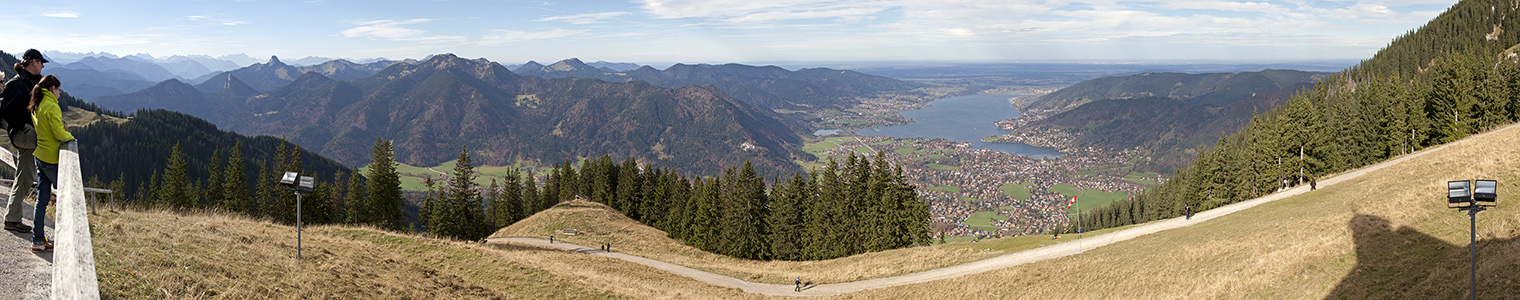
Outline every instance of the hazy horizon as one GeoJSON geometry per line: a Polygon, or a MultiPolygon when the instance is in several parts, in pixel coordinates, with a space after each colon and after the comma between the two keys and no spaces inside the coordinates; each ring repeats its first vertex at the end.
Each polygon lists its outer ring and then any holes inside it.
{"type": "Polygon", "coordinates": [[[1419,27],[1456,2],[1449,0],[1406,0],[1337,2],[1200,0],[1156,2],[1104,1],[1090,2],[1024,1],[754,1],[740,0],[684,1],[667,0],[548,2],[471,0],[424,2],[359,2],[328,0],[292,2],[248,1],[197,1],[166,5],[92,0],[78,2],[19,5],[0,13],[0,25],[9,28],[6,47],[43,49],[70,52],[150,53],[156,56],[244,53],[262,62],[273,54],[289,60],[307,57],[417,59],[433,54],[447,53],[502,62],[551,62],[572,57],[593,61],[655,63],[776,62],[851,62],[918,61],[937,62],[1246,60],[1295,62],[1368,58],[1397,36],[1419,27]]]}

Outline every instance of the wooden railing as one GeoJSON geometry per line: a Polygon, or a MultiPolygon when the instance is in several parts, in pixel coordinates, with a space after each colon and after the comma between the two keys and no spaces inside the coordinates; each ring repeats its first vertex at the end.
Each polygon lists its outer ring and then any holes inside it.
{"type": "MultiPolygon", "coordinates": [[[[57,189],[53,190],[57,197],[55,207],[54,245],[51,291],[51,299],[100,299],[88,217],[89,206],[86,202],[86,189],[83,185],[81,166],[79,160],[77,140],[64,143],[60,150],[57,189]]],[[[15,169],[16,165],[13,154],[0,146],[0,160],[15,169]]],[[[113,193],[109,190],[88,189],[97,193],[113,193]]],[[[34,221],[35,226],[46,226],[41,222],[34,221]]]]}
{"type": "Polygon", "coordinates": [[[55,216],[56,221],[54,259],[51,295],[53,299],[96,299],[100,297],[92,246],[88,209],[80,164],[77,139],[63,144],[59,153],[57,200],[55,216]]]}

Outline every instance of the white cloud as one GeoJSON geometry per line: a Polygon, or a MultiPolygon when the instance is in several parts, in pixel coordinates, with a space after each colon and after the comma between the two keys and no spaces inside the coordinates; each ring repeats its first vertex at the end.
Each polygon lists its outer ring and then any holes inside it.
{"type": "Polygon", "coordinates": [[[207,16],[193,15],[194,16],[189,16],[185,18],[188,20],[193,21],[206,20],[212,18],[207,16]]]}
{"type": "Polygon", "coordinates": [[[550,39],[566,37],[576,35],[587,32],[589,30],[580,30],[554,29],[545,31],[533,32],[518,31],[501,29],[496,29],[490,34],[483,36],[481,40],[475,44],[486,46],[496,45],[533,40],[550,39]]]}
{"type": "Polygon", "coordinates": [[[243,21],[228,21],[230,22],[225,22],[221,23],[221,25],[232,26],[247,24],[249,22],[243,21]]]}
{"type": "Polygon", "coordinates": [[[824,18],[842,20],[847,22],[862,20],[872,15],[897,6],[893,1],[866,0],[854,1],[773,0],[769,1],[735,0],[643,0],[642,8],[658,18],[673,19],[691,18],[712,20],[727,23],[746,23],[824,18]]]}
{"type": "Polygon", "coordinates": [[[345,37],[359,37],[399,41],[432,43],[451,42],[462,42],[466,38],[455,35],[441,35],[427,36],[425,31],[421,30],[401,27],[401,25],[419,24],[435,21],[434,19],[412,19],[403,21],[385,20],[380,20],[357,22],[353,23],[360,26],[345,30],[340,34],[345,37]]]}
{"type": "Polygon", "coordinates": [[[602,13],[596,13],[573,15],[548,17],[535,20],[536,21],[565,21],[573,24],[582,25],[600,23],[607,19],[610,19],[629,14],[628,12],[606,12],[602,13]]]}
{"type": "Polygon", "coordinates": [[[80,17],[79,13],[72,11],[66,10],[61,11],[56,11],[44,13],[43,16],[49,17],[62,18],[76,18],[80,17]]]}

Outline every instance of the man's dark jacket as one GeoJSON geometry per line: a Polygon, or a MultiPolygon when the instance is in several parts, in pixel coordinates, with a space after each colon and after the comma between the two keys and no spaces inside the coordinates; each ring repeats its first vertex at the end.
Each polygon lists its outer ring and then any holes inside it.
{"type": "Polygon", "coordinates": [[[0,121],[4,122],[7,130],[7,134],[12,133],[26,125],[31,124],[31,116],[25,107],[30,103],[31,91],[42,76],[23,71],[6,82],[3,89],[0,93],[0,121]]]}

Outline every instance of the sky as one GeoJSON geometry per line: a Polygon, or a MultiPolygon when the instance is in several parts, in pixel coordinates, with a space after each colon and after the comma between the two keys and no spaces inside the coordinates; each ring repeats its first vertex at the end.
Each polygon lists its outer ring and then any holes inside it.
{"type": "Polygon", "coordinates": [[[507,63],[548,62],[574,57],[587,61],[654,62],[953,61],[962,62],[1223,60],[1260,62],[1365,59],[1397,37],[1421,26],[1454,4],[1455,0],[1316,1],[1256,1],[1190,0],[1158,1],[890,0],[660,0],[584,1],[448,0],[378,1],[307,0],[303,1],[234,0],[166,1],[85,0],[33,1],[0,0],[0,50],[18,54],[27,48],[72,52],[107,52],[119,55],[146,53],[159,57],[189,54],[219,55],[241,53],[262,59],[275,54],[287,60],[303,57],[421,59],[431,54],[446,53],[507,63]]]}

